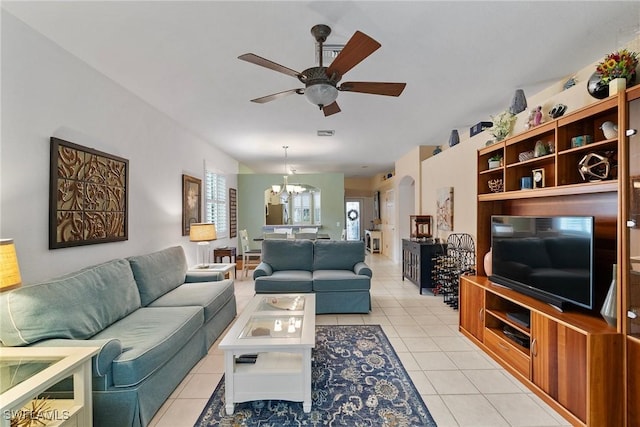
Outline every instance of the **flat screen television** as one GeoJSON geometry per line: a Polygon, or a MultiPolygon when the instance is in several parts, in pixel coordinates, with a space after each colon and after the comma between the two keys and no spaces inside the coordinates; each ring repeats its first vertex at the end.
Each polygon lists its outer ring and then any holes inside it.
{"type": "Polygon", "coordinates": [[[587,216],[518,216],[496,215],[491,217],[492,273],[488,278],[493,282],[507,287],[550,304],[560,310],[566,309],[569,304],[593,310],[594,301],[594,218],[587,216]]]}

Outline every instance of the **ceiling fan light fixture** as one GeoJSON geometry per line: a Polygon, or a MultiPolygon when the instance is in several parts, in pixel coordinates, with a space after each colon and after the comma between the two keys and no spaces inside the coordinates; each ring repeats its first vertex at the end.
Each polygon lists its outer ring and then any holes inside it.
{"type": "Polygon", "coordinates": [[[309,102],[320,107],[321,108],[328,105],[332,104],[337,99],[338,93],[338,89],[334,86],[328,83],[315,83],[317,84],[310,85],[305,88],[305,96],[309,102]]]}

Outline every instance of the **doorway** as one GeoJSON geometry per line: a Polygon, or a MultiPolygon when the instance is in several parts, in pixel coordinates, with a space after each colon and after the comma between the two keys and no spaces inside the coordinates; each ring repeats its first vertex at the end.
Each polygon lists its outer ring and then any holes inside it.
{"type": "Polygon", "coordinates": [[[345,200],[345,205],[346,217],[345,221],[346,227],[346,240],[353,241],[361,240],[363,232],[362,221],[362,200],[357,199],[345,200]]]}

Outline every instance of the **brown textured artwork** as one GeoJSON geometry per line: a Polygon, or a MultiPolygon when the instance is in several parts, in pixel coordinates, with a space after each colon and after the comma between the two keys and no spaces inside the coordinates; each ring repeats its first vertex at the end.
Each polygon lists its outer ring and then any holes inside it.
{"type": "Polygon", "coordinates": [[[129,164],[128,160],[117,157],[56,138],[51,138],[50,214],[49,223],[49,249],[117,241],[128,240],[128,227],[127,214],[128,196],[127,192],[129,164]]]}

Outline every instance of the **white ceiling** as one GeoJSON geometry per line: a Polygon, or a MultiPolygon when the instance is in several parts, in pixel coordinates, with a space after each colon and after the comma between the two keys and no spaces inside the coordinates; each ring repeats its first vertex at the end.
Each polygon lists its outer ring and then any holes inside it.
{"type": "Polygon", "coordinates": [[[258,173],[282,173],[285,144],[289,146],[289,164],[299,173],[343,172],[347,176],[369,176],[393,168],[394,161],[418,145],[445,145],[452,128],[464,129],[506,108],[516,87],[531,94],[568,76],[636,37],[640,26],[640,1],[602,2],[372,1],[153,1],[127,2],[69,1],[19,2],[2,1],[3,8],[119,84],[258,173]],[[315,47],[309,28],[320,23],[329,25],[333,30],[326,43],[343,45],[357,29],[379,41],[383,46],[344,76],[343,81],[376,81],[407,82],[407,88],[399,98],[342,92],[337,99],[343,112],[328,117],[297,94],[262,105],[249,102],[253,98],[303,86],[297,79],[236,59],[241,54],[251,52],[298,71],[315,65],[315,47]],[[318,129],[335,129],[334,138],[315,136],[318,129]]]}

